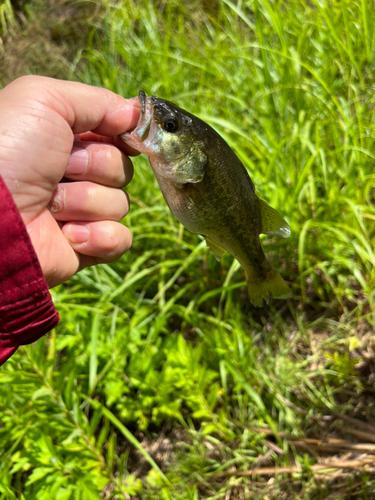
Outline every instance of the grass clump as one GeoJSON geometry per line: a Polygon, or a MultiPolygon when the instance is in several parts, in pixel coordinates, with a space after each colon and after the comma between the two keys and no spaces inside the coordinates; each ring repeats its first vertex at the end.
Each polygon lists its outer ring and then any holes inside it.
{"type": "Polygon", "coordinates": [[[291,226],[292,236],[287,240],[264,238],[263,244],[269,258],[293,288],[294,298],[255,310],[249,303],[242,271],[228,254],[219,265],[201,237],[184,230],[168,211],[146,159],[135,158],[135,177],[128,189],[133,206],[125,222],[133,233],[134,247],[117,263],[86,270],[51,292],[63,319],[55,333],[21,350],[0,370],[0,498],[70,499],[103,498],[229,499],[256,498],[373,498],[375,451],[373,444],[374,392],[374,291],[375,195],[373,112],[374,7],[367,0],[327,2],[220,1],[191,3],[126,0],[102,5],[96,28],[91,27],[87,46],[73,76],[87,83],[103,86],[130,98],[141,90],[173,101],[212,124],[235,150],[254,180],[260,197],[276,208],[291,226]]]}

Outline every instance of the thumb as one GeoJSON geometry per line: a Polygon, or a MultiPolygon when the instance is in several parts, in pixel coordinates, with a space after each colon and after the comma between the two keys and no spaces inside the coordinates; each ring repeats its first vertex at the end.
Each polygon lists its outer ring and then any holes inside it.
{"type": "Polygon", "coordinates": [[[2,96],[9,102],[7,97],[19,100],[20,95],[25,99],[36,100],[43,105],[58,113],[70,126],[74,134],[92,131],[101,135],[116,136],[136,126],[139,116],[140,108],[138,99],[126,99],[106,89],[91,86],[76,82],[63,81],[41,76],[25,76],[16,80],[2,90],[2,96]]]}

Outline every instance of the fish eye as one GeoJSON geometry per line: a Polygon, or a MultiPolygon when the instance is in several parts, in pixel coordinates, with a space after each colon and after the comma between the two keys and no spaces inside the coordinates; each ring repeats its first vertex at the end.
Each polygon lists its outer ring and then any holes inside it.
{"type": "Polygon", "coordinates": [[[173,116],[168,116],[164,119],[163,126],[164,130],[168,132],[173,132],[177,131],[178,127],[178,123],[177,119],[173,116]]]}

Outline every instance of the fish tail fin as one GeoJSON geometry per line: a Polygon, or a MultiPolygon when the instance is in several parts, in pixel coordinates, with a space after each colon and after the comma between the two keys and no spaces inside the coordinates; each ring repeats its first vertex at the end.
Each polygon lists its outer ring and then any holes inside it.
{"type": "Polygon", "coordinates": [[[266,279],[257,277],[249,270],[245,269],[245,273],[249,296],[251,302],[254,306],[259,307],[263,305],[263,299],[267,304],[270,297],[282,299],[290,298],[292,295],[290,288],[276,270],[270,267],[266,279]]]}

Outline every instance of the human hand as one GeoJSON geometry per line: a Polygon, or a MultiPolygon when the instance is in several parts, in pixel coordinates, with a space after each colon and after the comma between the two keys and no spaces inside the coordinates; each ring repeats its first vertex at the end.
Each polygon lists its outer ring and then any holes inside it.
{"type": "Polygon", "coordinates": [[[138,100],[127,100],[107,90],[73,82],[67,82],[39,76],[27,76],[16,80],[0,91],[0,173],[11,193],[27,229],[49,287],[55,286],[67,280],[82,268],[96,264],[117,260],[131,245],[131,235],[128,229],[118,222],[127,214],[129,207],[128,197],[122,189],[131,179],[133,171],[131,162],[126,154],[138,154],[116,137],[134,127],[138,121],[139,111],[138,100]],[[61,182],[63,177],[73,182],[61,182]]]}

